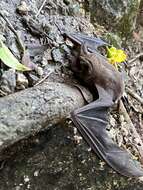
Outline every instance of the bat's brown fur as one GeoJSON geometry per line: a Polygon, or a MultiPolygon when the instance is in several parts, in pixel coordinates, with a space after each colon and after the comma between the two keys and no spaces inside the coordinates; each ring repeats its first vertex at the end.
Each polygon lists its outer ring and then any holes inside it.
{"type": "Polygon", "coordinates": [[[124,84],[121,75],[114,66],[107,62],[109,61],[105,59],[99,54],[93,53],[89,53],[87,49],[85,43],[81,48],[79,55],[78,54],[79,57],[72,62],[71,65],[72,70],[76,73],[79,78],[86,83],[89,87],[92,86],[92,88],[96,87],[96,85],[101,86],[105,91],[109,93],[110,96],[112,96],[112,100],[114,101],[118,101],[122,96],[124,88],[124,84]]]}

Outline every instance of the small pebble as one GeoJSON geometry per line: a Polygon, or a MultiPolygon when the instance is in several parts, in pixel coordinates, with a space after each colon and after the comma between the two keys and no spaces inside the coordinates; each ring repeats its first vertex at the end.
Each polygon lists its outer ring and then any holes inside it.
{"type": "Polygon", "coordinates": [[[74,140],[76,144],[79,144],[81,142],[82,138],[81,136],[75,135],[74,136],[74,140]]]}
{"type": "Polygon", "coordinates": [[[28,87],[28,80],[23,73],[17,73],[17,79],[16,80],[18,89],[23,89],[24,86],[24,88],[28,87]]]}
{"type": "Polygon", "coordinates": [[[29,177],[28,176],[24,176],[24,182],[26,183],[30,181],[29,177]]]}
{"type": "Polygon", "coordinates": [[[43,74],[43,69],[41,67],[37,67],[36,69],[35,67],[35,70],[39,76],[42,76],[43,74]]]}
{"type": "Polygon", "coordinates": [[[29,10],[29,8],[24,0],[22,0],[20,3],[20,5],[18,5],[16,11],[17,9],[17,12],[21,15],[27,15],[29,10]]]}
{"type": "Polygon", "coordinates": [[[34,174],[35,178],[36,177],[39,175],[39,171],[35,171],[34,174]]]}
{"type": "Polygon", "coordinates": [[[74,128],[74,133],[76,136],[77,132],[77,128],[74,127],[73,130],[74,128]]]}

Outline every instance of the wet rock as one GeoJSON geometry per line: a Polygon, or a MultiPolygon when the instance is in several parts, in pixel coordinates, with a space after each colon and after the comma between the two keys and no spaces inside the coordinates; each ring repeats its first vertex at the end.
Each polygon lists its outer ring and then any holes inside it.
{"type": "Polygon", "coordinates": [[[10,94],[14,92],[16,85],[16,77],[15,70],[11,69],[8,69],[10,70],[5,71],[2,76],[1,78],[0,85],[0,89],[7,94],[10,94]]]}
{"type": "Polygon", "coordinates": [[[94,25],[95,21],[96,21],[101,25],[103,24],[106,28],[113,31],[117,31],[121,36],[126,37],[130,34],[134,27],[135,21],[137,14],[137,9],[138,11],[140,1],[134,0],[116,0],[118,1],[112,0],[91,0],[93,1],[89,1],[89,10],[91,13],[91,19],[94,25]]]}

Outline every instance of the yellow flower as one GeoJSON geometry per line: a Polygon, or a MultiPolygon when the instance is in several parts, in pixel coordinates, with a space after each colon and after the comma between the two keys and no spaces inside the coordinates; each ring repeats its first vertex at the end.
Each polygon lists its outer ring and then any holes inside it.
{"type": "Polygon", "coordinates": [[[124,51],[120,49],[116,49],[115,47],[110,47],[112,48],[107,48],[107,57],[110,63],[113,64],[124,62],[126,60],[127,56],[124,51]]]}

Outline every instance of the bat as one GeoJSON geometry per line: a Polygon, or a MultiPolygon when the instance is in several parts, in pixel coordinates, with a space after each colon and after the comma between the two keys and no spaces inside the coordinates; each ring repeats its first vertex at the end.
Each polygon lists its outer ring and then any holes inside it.
{"type": "Polygon", "coordinates": [[[65,33],[66,37],[79,47],[75,50],[77,51],[73,60],[70,64],[71,70],[75,73],[78,78],[84,82],[93,93],[96,92],[96,100],[89,104],[72,112],[71,115],[73,122],[83,137],[95,153],[107,163],[111,167],[116,171],[122,175],[129,177],[138,177],[143,176],[143,170],[141,166],[137,161],[133,160],[131,155],[125,150],[121,148],[112,140],[108,134],[106,129],[108,122],[108,113],[111,107],[120,100],[123,94],[124,88],[124,84],[120,72],[111,65],[106,58],[98,52],[98,47],[108,45],[107,43],[98,38],[89,37],[85,35],[75,33],[71,34],[65,33]]]}

